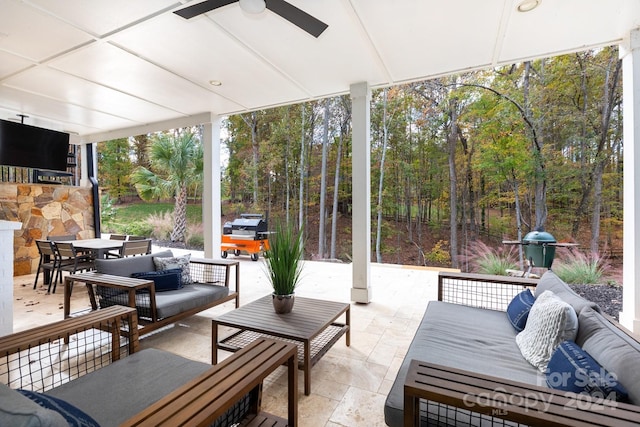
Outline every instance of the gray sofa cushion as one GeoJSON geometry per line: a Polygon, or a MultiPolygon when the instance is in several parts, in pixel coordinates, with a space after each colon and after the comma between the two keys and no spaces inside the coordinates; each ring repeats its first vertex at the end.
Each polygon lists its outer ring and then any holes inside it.
{"type": "Polygon", "coordinates": [[[96,271],[100,273],[128,277],[130,277],[132,273],[153,271],[156,270],[155,265],[153,261],[153,257],[169,257],[173,256],[172,252],[169,250],[164,251],[148,255],[136,256],[114,259],[96,259],[95,262],[96,271]]]}
{"type": "Polygon", "coordinates": [[[536,298],[547,290],[551,291],[573,307],[577,315],[586,307],[588,307],[600,312],[600,307],[595,303],[585,299],[576,293],[562,280],[552,271],[549,270],[543,274],[536,287],[535,292],[536,298]]]}
{"type": "MultiPolygon", "coordinates": [[[[203,306],[227,296],[230,290],[225,286],[195,283],[177,290],[161,292],[156,292],[155,296],[158,319],[162,319],[176,315],[191,309],[203,306]]],[[[136,305],[139,317],[146,318],[151,318],[149,294],[145,292],[136,293],[136,305]]],[[[128,305],[128,295],[121,293],[113,293],[108,296],[101,294],[100,305],[103,308],[113,305],[128,305]]]]}
{"type": "Polygon", "coordinates": [[[640,405],[640,348],[640,344],[610,322],[601,314],[593,310],[583,310],[579,316],[579,329],[576,342],[609,372],[616,375],[621,384],[627,389],[631,403],[640,405]]]}
{"type": "Polygon", "coordinates": [[[515,341],[516,332],[509,322],[504,312],[476,308],[436,301],[430,301],[424,316],[411,344],[386,401],[384,410],[386,423],[390,426],[403,426],[404,384],[409,364],[412,359],[449,366],[537,385],[545,385],[545,377],[524,359],[515,341]]]}
{"type": "Polygon", "coordinates": [[[84,411],[95,419],[102,427],[117,426],[193,378],[211,368],[211,365],[190,360],[174,354],[154,349],[145,349],[95,371],[44,393],[64,400],[84,411]]]}

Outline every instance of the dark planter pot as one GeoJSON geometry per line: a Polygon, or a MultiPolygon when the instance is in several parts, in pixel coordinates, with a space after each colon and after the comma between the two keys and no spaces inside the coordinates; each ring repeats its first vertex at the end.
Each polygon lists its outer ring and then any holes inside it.
{"type": "Polygon", "coordinates": [[[295,297],[294,294],[286,295],[280,295],[272,294],[272,300],[275,312],[278,314],[284,314],[292,312],[295,297]]]}

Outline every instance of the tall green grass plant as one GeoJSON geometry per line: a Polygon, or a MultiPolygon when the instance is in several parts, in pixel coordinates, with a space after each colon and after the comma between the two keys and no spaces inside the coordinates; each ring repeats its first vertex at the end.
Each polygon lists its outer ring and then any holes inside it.
{"type": "Polygon", "coordinates": [[[295,231],[291,225],[287,224],[277,224],[275,228],[275,233],[269,236],[269,243],[270,247],[265,253],[265,267],[268,278],[273,288],[274,295],[289,295],[293,294],[300,280],[303,265],[302,261],[304,253],[304,248],[302,231],[295,231]]]}

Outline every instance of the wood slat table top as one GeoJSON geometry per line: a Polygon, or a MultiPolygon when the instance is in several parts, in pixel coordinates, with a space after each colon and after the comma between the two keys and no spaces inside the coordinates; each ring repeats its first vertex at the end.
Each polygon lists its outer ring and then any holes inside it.
{"type": "Polygon", "coordinates": [[[640,407],[632,405],[599,399],[592,400],[590,397],[528,384],[449,367],[412,360],[405,383],[405,403],[407,396],[435,401],[465,409],[522,423],[534,425],[563,426],[567,425],[578,426],[605,425],[628,426],[640,424],[640,407]]]}
{"type": "Polygon", "coordinates": [[[276,314],[272,304],[272,296],[268,295],[216,318],[214,322],[222,325],[251,330],[285,338],[309,340],[317,335],[340,316],[350,309],[351,304],[300,297],[296,296],[293,311],[287,314],[276,314]]]}

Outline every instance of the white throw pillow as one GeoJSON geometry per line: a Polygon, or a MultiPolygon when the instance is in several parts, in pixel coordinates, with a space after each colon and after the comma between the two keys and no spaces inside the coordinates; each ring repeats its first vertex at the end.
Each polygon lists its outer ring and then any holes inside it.
{"type": "Polygon", "coordinates": [[[523,331],[516,336],[516,342],[524,358],[535,367],[544,372],[553,352],[562,341],[575,339],[578,329],[578,320],[575,310],[551,291],[546,291],[537,297],[530,311],[526,325],[523,331]]]}

